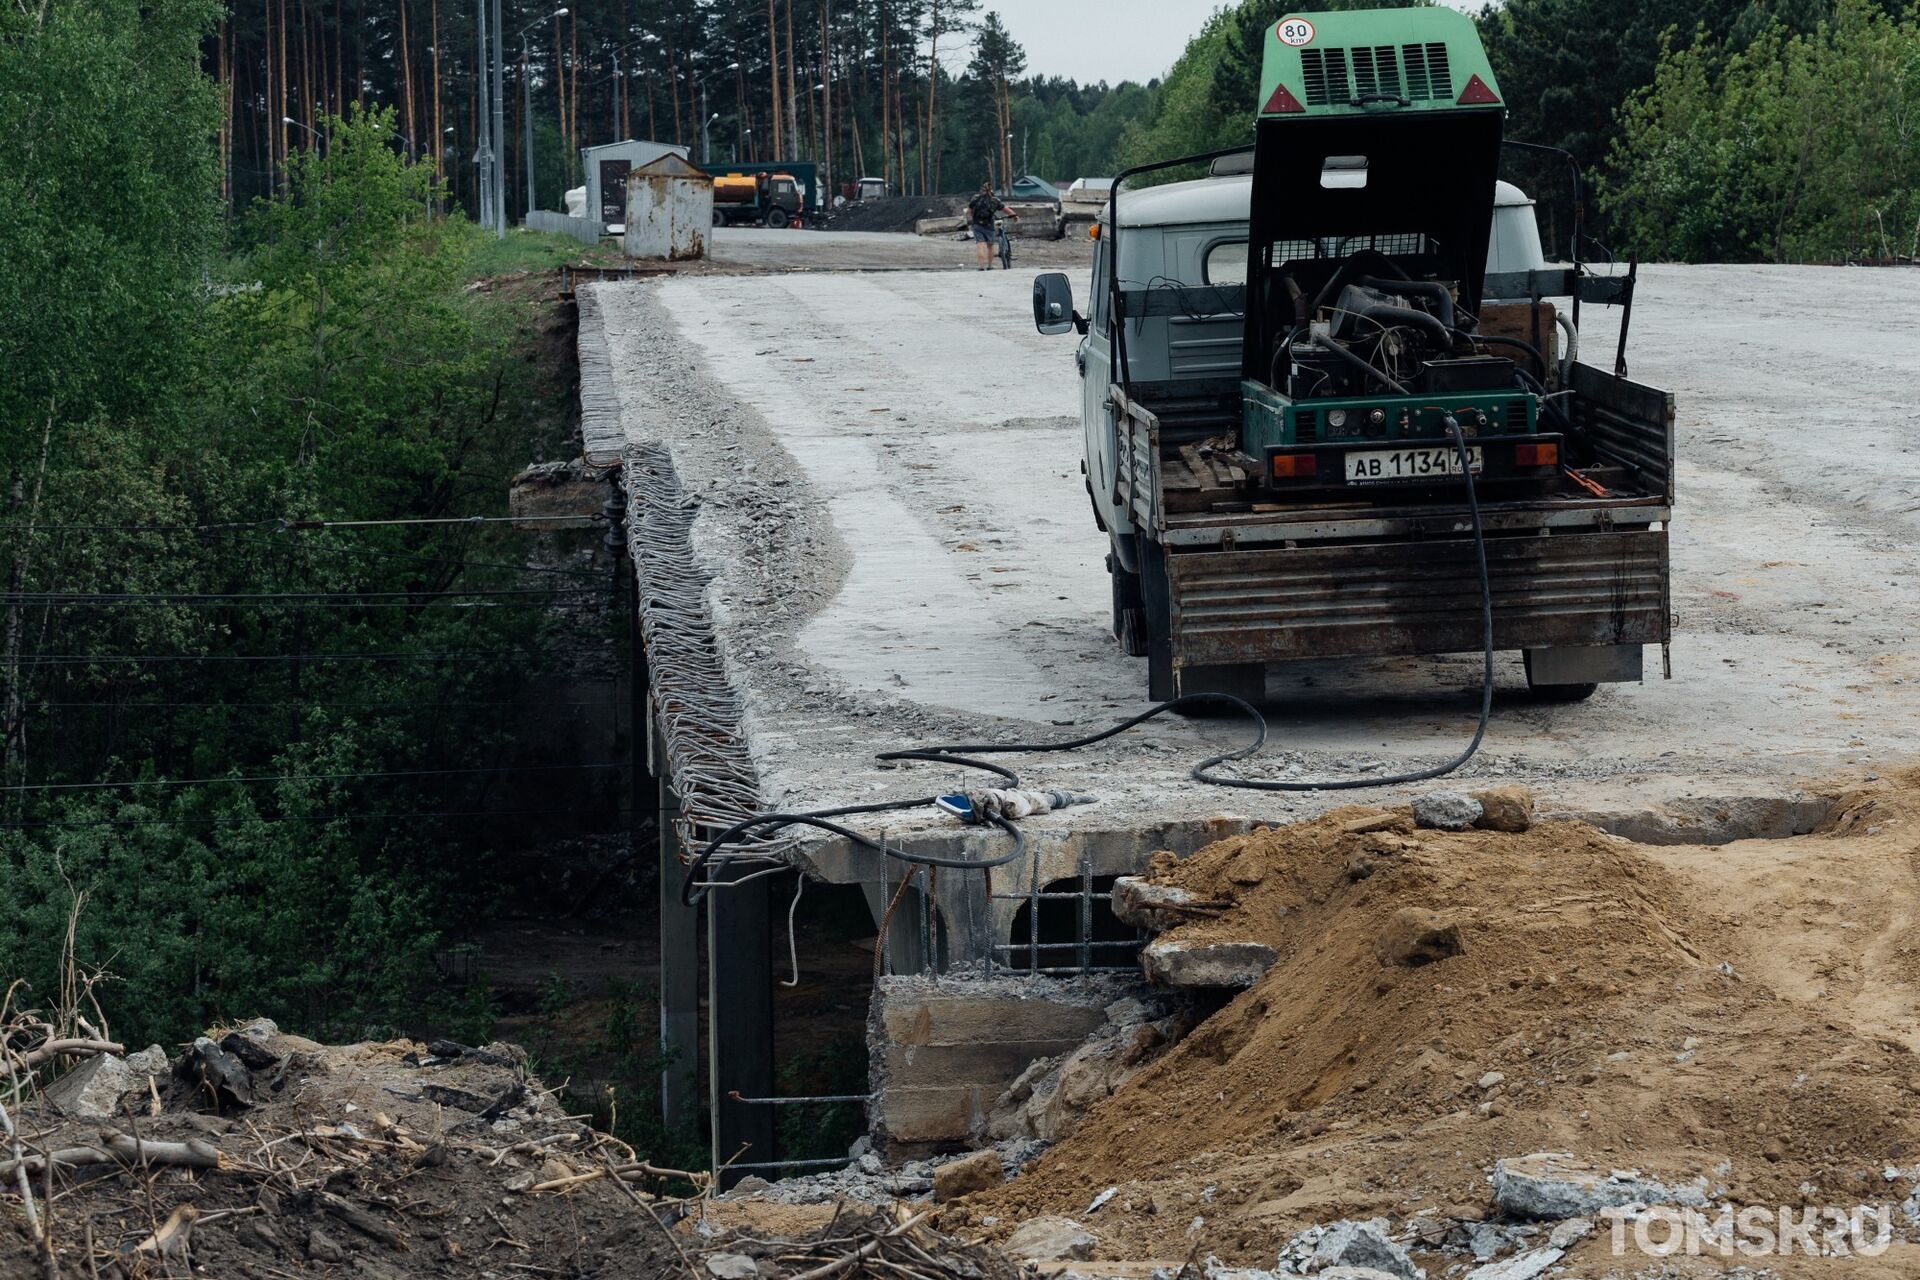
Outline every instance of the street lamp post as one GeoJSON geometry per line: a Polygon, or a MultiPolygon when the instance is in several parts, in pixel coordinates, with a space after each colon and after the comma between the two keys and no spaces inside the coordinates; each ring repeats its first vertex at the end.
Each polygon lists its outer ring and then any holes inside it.
{"type": "Polygon", "coordinates": [[[702,123],[702,162],[703,166],[711,164],[710,125],[719,118],[719,113],[715,112],[708,116],[702,123]]]}
{"type": "Polygon", "coordinates": [[[530,54],[526,36],[533,27],[549,20],[556,20],[569,14],[569,8],[561,7],[549,15],[529,23],[517,33],[522,53],[523,102],[524,118],[524,166],[526,181],[526,213],[530,214],[536,208],[533,118],[531,103],[532,92],[530,54]]]}
{"type": "Polygon", "coordinates": [[[743,162],[744,140],[744,111],[742,106],[744,99],[742,65],[736,61],[729,64],[727,69],[735,73],[736,81],[736,143],[734,160],[736,164],[743,162]]]}

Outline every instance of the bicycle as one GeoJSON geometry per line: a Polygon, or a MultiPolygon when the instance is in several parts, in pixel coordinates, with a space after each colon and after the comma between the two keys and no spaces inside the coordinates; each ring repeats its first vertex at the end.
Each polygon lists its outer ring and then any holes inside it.
{"type": "Polygon", "coordinates": [[[1004,220],[997,217],[995,221],[996,235],[996,243],[995,254],[998,258],[1003,269],[1011,270],[1012,252],[1011,239],[1004,220]]]}

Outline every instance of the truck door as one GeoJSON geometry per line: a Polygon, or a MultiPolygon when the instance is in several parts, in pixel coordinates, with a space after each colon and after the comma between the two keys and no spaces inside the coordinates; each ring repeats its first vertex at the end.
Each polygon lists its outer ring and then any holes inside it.
{"type": "MultiPolygon", "coordinates": [[[[1109,301],[1107,295],[1111,265],[1107,241],[1096,242],[1089,301],[1089,329],[1078,345],[1075,357],[1081,371],[1082,412],[1088,485],[1098,517],[1110,532],[1120,536],[1130,531],[1112,502],[1116,446],[1109,394],[1109,301]]],[[[1116,546],[1124,539],[1116,537],[1116,546]]]]}

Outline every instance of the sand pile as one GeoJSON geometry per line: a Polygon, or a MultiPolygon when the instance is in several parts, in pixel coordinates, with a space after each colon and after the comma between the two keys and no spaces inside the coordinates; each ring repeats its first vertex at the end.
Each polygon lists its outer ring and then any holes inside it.
{"type": "Polygon", "coordinates": [[[1920,1033],[1915,1022],[1920,776],[1849,790],[1814,835],[1717,847],[1641,847],[1575,822],[1546,822],[1525,833],[1428,831],[1375,810],[1342,809],[1311,822],[1222,841],[1181,862],[1163,854],[1150,874],[1212,903],[1218,911],[1162,936],[1258,940],[1276,948],[1276,965],[1098,1107],[1075,1133],[1013,1182],[950,1208],[944,1225],[987,1224],[998,1234],[1037,1214],[1075,1216],[1100,1238],[1097,1257],[1182,1260],[1196,1253],[1266,1267],[1293,1232],[1317,1223],[1372,1216],[1480,1219],[1493,1213],[1487,1177],[1496,1159],[1552,1150],[1679,1180],[1706,1178],[1710,1195],[1744,1205],[1900,1203],[1920,1180],[1920,1033]],[[1087,1207],[1108,1186],[1118,1191],[1093,1215],[1087,1207]]]}

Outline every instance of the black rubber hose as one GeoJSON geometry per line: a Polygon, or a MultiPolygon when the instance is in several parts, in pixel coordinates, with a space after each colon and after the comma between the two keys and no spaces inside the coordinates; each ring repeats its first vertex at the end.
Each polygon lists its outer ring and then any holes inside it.
{"type": "Polygon", "coordinates": [[[681,888],[682,905],[697,906],[714,886],[705,883],[706,874],[718,850],[761,827],[777,830],[792,826],[807,826],[837,834],[860,846],[894,859],[918,865],[965,870],[980,870],[1006,865],[1024,854],[1024,838],[1017,825],[998,815],[989,815],[986,820],[1014,837],[1011,850],[991,858],[953,858],[903,851],[830,820],[828,816],[842,816],[853,813],[924,807],[933,803],[935,797],[923,797],[910,800],[803,813],[779,813],[759,815],[736,824],[710,840],[689,868],[681,888]]]}
{"type": "MultiPolygon", "coordinates": [[[[1288,781],[1228,778],[1210,772],[1220,764],[1257,755],[1267,740],[1268,726],[1258,709],[1241,698],[1221,693],[1197,693],[1176,697],[1100,731],[1077,738],[1047,743],[987,743],[949,744],[882,753],[878,759],[947,763],[988,770],[1017,786],[1018,776],[1010,769],[970,757],[984,754],[1043,753],[1073,750],[1104,741],[1171,710],[1207,704],[1225,706],[1243,713],[1255,728],[1253,739],[1239,748],[1203,759],[1190,770],[1190,777],[1205,784],[1240,789],[1276,792],[1367,789],[1429,780],[1457,770],[1477,753],[1489,725],[1494,687],[1492,598],[1483,525],[1471,472],[1471,462],[1459,423],[1449,414],[1444,424],[1459,461],[1470,511],[1482,605],[1483,639],[1482,701],[1477,725],[1469,745],[1452,760],[1426,769],[1393,775],[1310,781],[1288,781]]],[[[935,803],[935,795],[796,813],[763,814],[740,821],[710,840],[690,867],[681,889],[682,904],[696,906],[711,889],[702,883],[717,851],[752,831],[802,825],[831,832],[882,855],[912,864],[964,870],[983,870],[1011,863],[1024,853],[1024,839],[1016,824],[994,814],[987,819],[1013,837],[1013,848],[992,858],[950,858],[898,850],[830,819],[838,817],[922,807],[935,803]]],[[[1397,385],[1355,355],[1350,357],[1390,385],[1397,385]]],[[[1329,347],[1349,356],[1343,347],[1329,347]]]]}
{"type": "Polygon", "coordinates": [[[1366,373],[1397,394],[1411,396],[1410,390],[1387,374],[1326,334],[1316,333],[1312,336],[1314,344],[1335,354],[1366,373]]]}
{"type": "Polygon", "coordinates": [[[1473,341],[1496,345],[1502,345],[1516,348],[1525,352],[1536,362],[1538,377],[1544,380],[1549,374],[1549,365],[1540,350],[1532,344],[1520,338],[1488,334],[1474,334],[1473,341]]]}
{"type": "Polygon", "coordinates": [[[1382,303],[1373,303],[1360,308],[1357,314],[1390,327],[1411,327],[1419,329],[1435,340],[1442,352],[1451,350],[1454,336],[1451,328],[1429,313],[1382,303]]]}
{"type": "Polygon", "coordinates": [[[1404,281],[1411,280],[1404,269],[1384,254],[1371,248],[1359,250],[1345,258],[1314,297],[1308,312],[1309,317],[1316,315],[1338,292],[1339,287],[1344,284],[1355,269],[1364,266],[1376,266],[1390,273],[1398,280],[1404,281]]]}
{"type": "Polygon", "coordinates": [[[1456,327],[1455,304],[1450,290],[1444,285],[1436,281],[1386,280],[1371,276],[1357,278],[1355,283],[1383,290],[1392,290],[1413,296],[1429,298],[1436,304],[1439,322],[1450,332],[1456,327]]]}
{"type": "Polygon", "coordinates": [[[1408,773],[1356,779],[1335,779],[1315,781],[1281,781],[1225,778],[1213,775],[1210,770],[1221,763],[1254,755],[1265,738],[1264,720],[1255,743],[1202,761],[1190,773],[1196,780],[1215,785],[1262,791],[1293,792],[1328,790],[1355,790],[1425,781],[1448,774],[1465,764],[1478,751],[1489,725],[1494,688],[1493,662],[1494,652],[1492,600],[1484,531],[1471,471],[1471,462],[1459,423],[1450,414],[1444,421],[1461,466],[1471,517],[1482,606],[1483,638],[1482,698],[1477,727],[1469,744],[1458,756],[1443,764],[1408,773]]]}

